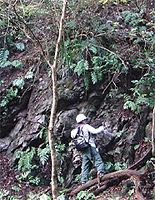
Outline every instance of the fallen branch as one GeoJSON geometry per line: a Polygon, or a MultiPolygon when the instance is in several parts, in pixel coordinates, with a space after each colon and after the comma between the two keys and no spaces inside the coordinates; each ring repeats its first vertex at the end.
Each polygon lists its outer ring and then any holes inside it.
{"type": "Polygon", "coordinates": [[[150,148],[150,149],[142,158],[132,165],[131,166],[130,165],[128,169],[134,170],[137,169],[138,170],[143,167],[146,163],[152,156],[152,148],[150,148]]]}
{"type": "MultiPolygon", "coordinates": [[[[144,176],[144,173],[140,173],[134,170],[126,169],[125,170],[121,170],[107,174],[103,177],[101,178],[101,182],[109,180],[118,178],[122,180],[127,179],[131,177],[132,178],[135,185],[136,193],[137,196],[141,198],[140,200],[144,200],[143,194],[141,192],[140,184],[140,180],[142,180],[144,176]]],[[[98,183],[98,179],[96,178],[80,186],[71,192],[70,195],[73,196],[75,195],[82,190],[84,190],[93,186],[97,184],[98,183]]],[[[107,186],[105,185],[100,188],[97,191],[96,189],[96,194],[100,191],[101,191],[107,187],[110,183],[106,182],[107,186]]]]}

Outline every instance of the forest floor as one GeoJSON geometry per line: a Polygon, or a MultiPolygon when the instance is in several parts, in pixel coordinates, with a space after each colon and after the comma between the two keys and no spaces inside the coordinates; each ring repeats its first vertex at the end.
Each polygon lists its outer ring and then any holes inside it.
{"type": "MultiPolygon", "coordinates": [[[[50,187],[48,186],[44,187],[44,188],[40,186],[35,187],[30,185],[28,182],[21,182],[18,178],[18,176],[17,169],[11,167],[11,163],[10,159],[6,156],[4,152],[0,154],[0,200],[36,200],[40,200],[39,195],[50,191],[50,187]]],[[[125,180],[127,181],[123,182],[117,186],[111,187],[107,190],[102,193],[94,199],[101,200],[137,200],[137,199],[133,191],[135,190],[130,190],[130,192],[127,192],[128,188],[126,183],[130,180],[125,180]],[[127,187],[125,189],[124,185],[125,186],[127,187]]],[[[146,200],[154,200],[155,198],[151,195],[155,189],[151,190],[148,187],[146,191],[145,189],[145,196],[146,200]]]]}

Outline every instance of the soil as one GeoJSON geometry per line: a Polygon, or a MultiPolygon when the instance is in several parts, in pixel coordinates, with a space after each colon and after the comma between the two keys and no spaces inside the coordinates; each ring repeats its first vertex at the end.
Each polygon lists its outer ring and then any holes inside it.
{"type": "Polygon", "coordinates": [[[47,188],[37,187],[32,186],[27,182],[21,182],[18,178],[18,173],[17,169],[12,167],[11,164],[11,160],[7,157],[5,153],[4,152],[0,154],[0,193],[0,200],[7,200],[16,199],[24,200],[31,199],[35,199],[37,198],[32,198],[32,196],[37,195],[38,192],[42,191],[47,188]],[[3,192],[3,195],[5,192],[6,196],[2,195],[3,192]]]}

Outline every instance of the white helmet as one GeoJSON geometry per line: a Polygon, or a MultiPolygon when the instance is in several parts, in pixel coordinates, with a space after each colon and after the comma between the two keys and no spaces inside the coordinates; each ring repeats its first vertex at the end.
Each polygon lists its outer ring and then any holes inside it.
{"type": "Polygon", "coordinates": [[[77,115],[76,119],[77,123],[79,123],[83,121],[83,120],[87,120],[88,119],[84,114],[81,114],[77,115]]]}

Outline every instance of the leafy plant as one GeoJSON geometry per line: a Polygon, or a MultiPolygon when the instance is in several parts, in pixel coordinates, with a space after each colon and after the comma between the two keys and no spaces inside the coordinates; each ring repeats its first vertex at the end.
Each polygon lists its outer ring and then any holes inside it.
{"type": "Polygon", "coordinates": [[[20,191],[21,189],[21,188],[15,185],[16,186],[12,186],[12,189],[16,191],[20,191]]]}
{"type": "Polygon", "coordinates": [[[124,131],[122,130],[116,133],[117,137],[121,137],[124,131]]]}
{"type": "Polygon", "coordinates": [[[107,171],[115,169],[114,168],[114,167],[113,163],[109,162],[106,162],[105,165],[105,170],[107,171]]]}
{"type": "Polygon", "coordinates": [[[5,48],[1,48],[0,51],[0,67],[3,68],[11,65],[17,68],[22,69],[23,69],[23,66],[21,61],[17,60],[11,61],[13,62],[9,61],[8,62],[9,51],[4,49],[5,48]]]}
{"type": "Polygon", "coordinates": [[[2,200],[7,196],[9,195],[9,191],[8,191],[4,189],[0,189],[0,199],[2,200]]]}
{"type": "Polygon", "coordinates": [[[118,171],[116,170],[126,169],[127,168],[127,164],[125,163],[117,162],[114,164],[110,162],[106,162],[105,165],[105,170],[107,171],[111,171],[115,170],[118,171]]]}
{"type": "Polygon", "coordinates": [[[92,193],[87,192],[89,191],[80,191],[77,195],[77,199],[79,200],[83,199],[88,200],[88,199],[91,200],[95,199],[95,195],[92,193]]]}
{"type": "Polygon", "coordinates": [[[59,165],[58,170],[58,179],[61,184],[64,183],[64,179],[61,172],[62,172],[63,167],[65,160],[66,155],[65,151],[66,145],[64,144],[55,144],[57,157],[58,159],[58,167],[59,165]]]}
{"type": "MultiPolygon", "coordinates": [[[[98,2],[100,2],[104,5],[109,2],[111,2],[115,5],[117,5],[119,1],[117,0],[101,0],[98,2]]],[[[127,1],[129,0],[120,0],[120,2],[125,3],[129,2],[127,1]]]]}
{"type": "Polygon", "coordinates": [[[79,49],[77,50],[78,52],[80,48],[81,49],[83,50],[83,54],[78,57],[77,58],[77,65],[74,64],[69,67],[73,70],[75,71],[73,72],[79,76],[83,76],[84,78],[84,82],[87,90],[89,87],[90,83],[96,84],[97,82],[102,80],[104,76],[105,74],[106,76],[109,72],[112,74],[113,74],[120,71],[122,67],[121,68],[122,65],[117,56],[113,53],[108,51],[106,52],[101,48],[100,47],[101,44],[97,42],[94,38],[91,38],[81,42],[83,42],[83,43],[78,45],[78,48],[77,46],[75,47],[79,49]],[[90,53],[89,54],[86,55],[85,51],[90,53]]]}
{"type": "Polygon", "coordinates": [[[46,194],[42,194],[40,197],[40,200],[51,200],[51,196],[50,196],[46,194]]]}
{"type": "Polygon", "coordinates": [[[0,105],[1,107],[5,107],[9,102],[11,100],[14,98],[18,98],[19,97],[18,94],[18,89],[17,88],[15,89],[14,90],[12,86],[11,88],[7,90],[7,93],[5,97],[4,98],[3,100],[2,98],[0,105]]]}
{"type": "Polygon", "coordinates": [[[42,164],[42,165],[46,165],[44,164],[46,163],[48,159],[50,154],[50,150],[49,145],[45,145],[47,146],[44,148],[39,148],[37,149],[37,153],[39,157],[42,164]]]}
{"type": "Polygon", "coordinates": [[[17,49],[21,51],[23,51],[25,49],[25,45],[22,43],[17,43],[15,44],[17,49]]]}
{"type": "Polygon", "coordinates": [[[12,84],[14,88],[16,86],[19,88],[23,89],[25,82],[24,84],[24,79],[22,77],[18,77],[20,78],[15,79],[12,84]]]}
{"type": "Polygon", "coordinates": [[[139,144],[134,146],[134,150],[137,150],[139,148],[139,144]]]}
{"type": "MultiPolygon", "coordinates": [[[[12,81],[14,82],[11,83],[11,87],[10,88],[6,90],[6,94],[3,94],[4,97],[1,100],[0,106],[2,107],[6,107],[8,103],[13,99],[16,98],[20,98],[20,95],[18,95],[19,91],[19,89],[23,89],[25,84],[25,79],[29,79],[33,78],[33,73],[32,71],[28,71],[26,75],[24,76],[26,77],[20,77],[12,81]]],[[[6,108],[4,109],[7,110],[6,108]]]]}
{"type": "Polygon", "coordinates": [[[132,111],[136,111],[138,114],[140,110],[139,111],[139,106],[137,104],[130,100],[127,100],[123,107],[125,108],[123,109],[131,109],[132,111]]]}
{"type": "Polygon", "coordinates": [[[16,156],[19,160],[18,161],[18,170],[20,171],[20,175],[19,179],[23,180],[27,180],[31,183],[33,183],[37,185],[39,184],[40,180],[39,178],[33,175],[32,175],[34,171],[34,170],[38,169],[39,166],[34,162],[34,157],[36,154],[36,148],[32,147],[33,148],[28,147],[26,151],[21,151],[17,152],[16,156]]]}
{"type": "Polygon", "coordinates": [[[0,63],[1,67],[3,67],[8,58],[9,55],[9,51],[4,49],[3,47],[1,50],[0,48],[0,63]]]}

